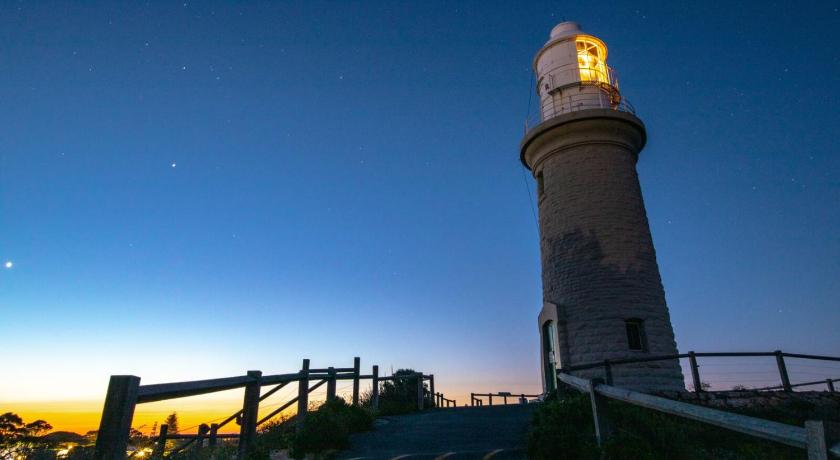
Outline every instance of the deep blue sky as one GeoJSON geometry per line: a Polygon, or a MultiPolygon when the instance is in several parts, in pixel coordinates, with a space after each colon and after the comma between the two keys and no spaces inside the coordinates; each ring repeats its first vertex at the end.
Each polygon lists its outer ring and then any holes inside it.
{"type": "Polygon", "coordinates": [[[541,302],[538,235],[518,153],[531,87],[530,62],[554,24],[567,18],[607,42],[625,94],[648,127],[649,141],[638,168],[680,350],[784,350],[840,354],[840,159],[838,155],[840,2],[772,3],[631,2],[436,3],[430,2],[164,3],[5,2],[0,10],[0,258],[15,265],[0,271],[0,400],[99,396],[111,373],[135,373],[148,382],[227,375],[253,368],[289,372],[305,355],[321,365],[341,365],[360,354],[364,363],[435,371],[441,384],[463,389],[535,389],[539,387],[537,316],[541,302]],[[64,388],[35,382],[43,370],[63,374],[64,388]]]}

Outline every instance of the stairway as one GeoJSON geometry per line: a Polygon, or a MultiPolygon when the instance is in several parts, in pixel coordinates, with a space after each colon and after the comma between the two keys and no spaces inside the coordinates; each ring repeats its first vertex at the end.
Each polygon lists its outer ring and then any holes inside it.
{"type": "Polygon", "coordinates": [[[518,460],[527,458],[525,454],[526,439],[535,404],[523,405],[468,407],[430,410],[402,416],[388,416],[379,418],[373,431],[351,436],[351,449],[339,454],[336,458],[346,460],[433,460],[437,459],[456,460],[476,459],[497,460],[518,460]]]}

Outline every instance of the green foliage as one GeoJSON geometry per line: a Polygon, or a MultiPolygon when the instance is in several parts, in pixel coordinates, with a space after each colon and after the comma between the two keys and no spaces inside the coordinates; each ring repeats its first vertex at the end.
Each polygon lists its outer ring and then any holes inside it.
{"type": "MultiPolygon", "coordinates": [[[[411,369],[399,369],[394,374],[395,377],[405,376],[406,378],[395,379],[383,382],[380,389],[380,393],[378,413],[382,415],[395,415],[413,412],[417,410],[418,378],[415,371],[411,369]]],[[[424,403],[424,408],[428,408],[433,406],[432,396],[427,384],[423,383],[424,403]]]]}
{"type": "Polygon", "coordinates": [[[21,456],[28,458],[44,458],[52,452],[44,448],[38,437],[43,433],[51,429],[53,427],[44,420],[37,420],[26,424],[21,417],[11,411],[0,415],[0,459],[14,458],[21,456]]]}
{"type": "MultiPolygon", "coordinates": [[[[571,394],[562,399],[544,402],[535,414],[528,444],[529,456],[535,459],[643,459],[647,460],[670,459],[789,459],[802,457],[803,451],[708,425],[614,401],[609,402],[607,408],[610,423],[614,430],[611,438],[602,449],[597,448],[594,437],[594,423],[592,419],[589,396],[580,394],[571,394]]],[[[762,416],[754,411],[755,416],[762,416]]]]}
{"type": "MultiPolygon", "coordinates": [[[[301,458],[312,453],[317,458],[321,458],[335,451],[348,447],[350,434],[372,429],[374,417],[370,410],[349,405],[341,398],[336,398],[307,413],[305,422],[301,430],[296,429],[296,419],[271,420],[259,428],[255,445],[246,460],[269,460],[272,451],[288,449],[293,458],[301,458]]],[[[188,448],[170,457],[174,460],[215,460],[233,458],[237,456],[236,442],[230,443],[220,442],[216,447],[199,449],[188,448]]]]}
{"type": "MultiPolygon", "coordinates": [[[[238,449],[235,443],[220,443],[213,447],[205,447],[201,449],[196,449],[191,447],[172,455],[167,456],[166,459],[177,460],[211,460],[234,459],[237,457],[238,449]]],[[[269,460],[268,452],[260,452],[261,456],[253,455],[246,460],[269,460]]]]}
{"type": "Polygon", "coordinates": [[[531,430],[528,441],[529,458],[562,460],[567,459],[597,459],[599,454],[594,437],[594,424],[591,416],[589,400],[576,395],[565,399],[549,397],[535,412],[531,430]]]}
{"type": "Polygon", "coordinates": [[[259,427],[257,441],[258,450],[268,452],[272,450],[278,450],[288,448],[295,433],[295,428],[293,424],[289,423],[286,417],[278,420],[272,420],[259,427]]]}
{"type": "Polygon", "coordinates": [[[322,455],[331,451],[345,449],[349,444],[349,434],[370,430],[373,426],[374,417],[370,411],[366,409],[349,405],[341,398],[337,398],[324,404],[315,411],[308,413],[302,429],[297,432],[291,440],[291,455],[295,458],[302,458],[306,454],[322,455]]]}
{"type": "Polygon", "coordinates": [[[94,457],[94,452],[95,448],[92,444],[88,446],[78,446],[69,451],[67,455],[63,460],[92,460],[94,457]]]}
{"type": "Polygon", "coordinates": [[[56,460],[57,456],[56,451],[53,449],[43,445],[35,445],[26,451],[22,456],[27,460],[56,460]]]}

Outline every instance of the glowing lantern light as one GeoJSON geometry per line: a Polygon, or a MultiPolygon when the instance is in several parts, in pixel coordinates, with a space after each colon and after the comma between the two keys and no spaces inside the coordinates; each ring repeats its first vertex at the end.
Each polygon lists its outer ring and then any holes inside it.
{"type": "Polygon", "coordinates": [[[606,50],[604,46],[594,41],[578,37],[576,41],[578,64],[580,71],[580,81],[600,82],[609,85],[610,81],[608,76],[606,62],[606,50]]]}
{"type": "Polygon", "coordinates": [[[606,109],[632,111],[631,107],[622,99],[618,87],[618,82],[614,72],[607,64],[607,47],[603,41],[582,31],[576,22],[563,22],[553,28],[548,41],[539,51],[534,59],[533,65],[537,78],[537,90],[540,100],[540,122],[573,111],[589,109],[606,109]]]}

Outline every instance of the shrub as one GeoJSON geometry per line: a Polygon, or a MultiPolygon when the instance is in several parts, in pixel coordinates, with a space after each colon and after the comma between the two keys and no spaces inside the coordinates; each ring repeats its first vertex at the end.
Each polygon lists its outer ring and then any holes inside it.
{"type": "MultiPolygon", "coordinates": [[[[365,408],[348,405],[342,398],[336,398],[307,413],[306,421],[300,431],[296,429],[295,419],[284,419],[270,421],[260,427],[254,448],[246,460],[269,460],[272,451],[287,449],[293,458],[302,458],[308,454],[314,454],[318,459],[334,451],[349,447],[349,434],[372,429],[374,418],[372,412],[365,408]]],[[[171,457],[175,460],[214,460],[235,458],[237,450],[236,443],[223,443],[211,449],[207,448],[199,450],[187,449],[171,457]]]]}
{"type": "Polygon", "coordinates": [[[607,410],[610,423],[613,428],[612,436],[601,450],[596,445],[589,396],[574,392],[559,400],[545,402],[536,410],[528,442],[529,457],[536,459],[706,459],[785,459],[802,457],[803,451],[697,422],[614,401],[608,401],[607,410]]]}
{"type": "MultiPolygon", "coordinates": [[[[409,369],[399,369],[393,375],[398,377],[403,376],[407,377],[383,382],[381,386],[380,392],[378,413],[382,415],[398,415],[413,412],[417,410],[417,387],[418,383],[415,370],[409,369]]],[[[424,408],[429,408],[433,406],[432,396],[427,384],[423,383],[424,403],[424,408]]]]}
{"type": "Polygon", "coordinates": [[[528,440],[528,450],[529,458],[562,460],[567,459],[598,459],[599,453],[594,438],[594,424],[591,417],[589,400],[581,395],[572,395],[564,399],[548,398],[535,412],[531,430],[528,440]]]}
{"type": "Polygon", "coordinates": [[[320,455],[330,451],[344,449],[349,446],[349,434],[370,430],[373,426],[374,417],[370,411],[366,409],[349,405],[340,397],[327,402],[314,411],[307,414],[306,420],[302,427],[291,440],[291,455],[295,458],[302,458],[304,454],[309,453],[320,455]]]}

